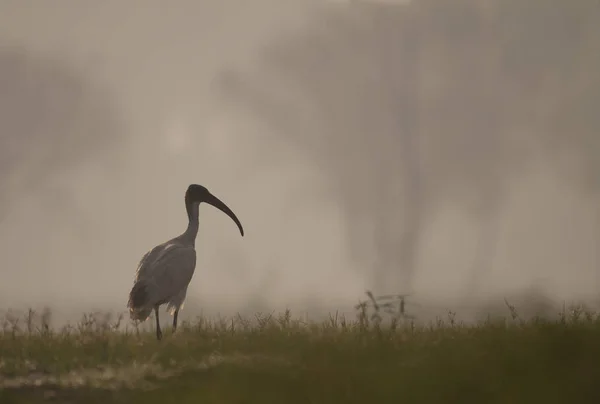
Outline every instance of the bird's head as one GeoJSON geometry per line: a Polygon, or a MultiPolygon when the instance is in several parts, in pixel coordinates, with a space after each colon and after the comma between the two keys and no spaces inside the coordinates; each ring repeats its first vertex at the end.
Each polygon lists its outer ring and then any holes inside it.
{"type": "Polygon", "coordinates": [[[189,213],[191,208],[194,204],[207,203],[220,210],[227,215],[235,222],[239,229],[242,236],[245,234],[242,226],[236,215],[231,210],[227,205],[215,196],[210,193],[206,187],[196,184],[190,184],[185,195],[185,203],[189,213]]]}

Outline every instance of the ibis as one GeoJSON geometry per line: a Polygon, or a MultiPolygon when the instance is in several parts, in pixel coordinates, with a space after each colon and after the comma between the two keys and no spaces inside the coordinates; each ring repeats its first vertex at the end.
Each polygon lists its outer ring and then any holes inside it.
{"type": "Polygon", "coordinates": [[[196,263],[196,257],[195,242],[199,228],[199,207],[201,203],[207,203],[227,214],[237,225],[242,236],[244,232],[242,225],[235,214],[227,205],[201,185],[190,184],[185,194],[185,205],[188,217],[187,229],[180,235],[153,248],[144,255],[138,265],[136,272],[133,286],[129,294],[128,307],[131,319],[138,321],[145,321],[154,310],[156,321],[156,336],[159,341],[163,338],[159,318],[159,306],[167,304],[167,310],[173,317],[173,333],[177,328],[177,320],[179,311],[183,306],[189,284],[195,271],[196,263]]]}

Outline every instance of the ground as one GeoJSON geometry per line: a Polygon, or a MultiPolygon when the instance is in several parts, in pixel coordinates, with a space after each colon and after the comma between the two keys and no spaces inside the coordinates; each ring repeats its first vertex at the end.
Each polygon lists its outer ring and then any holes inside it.
{"type": "Polygon", "coordinates": [[[260,315],[250,320],[234,318],[183,324],[174,335],[165,327],[163,341],[156,341],[153,332],[128,329],[87,315],[77,327],[54,331],[43,325],[34,325],[32,320],[8,317],[0,334],[0,403],[168,403],[447,403],[600,403],[600,321],[597,315],[576,310],[564,313],[557,321],[532,320],[522,322],[515,313],[507,319],[488,321],[475,325],[456,324],[451,317],[426,326],[375,321],[364,311],[350,322],[334,316],[324,323],[306,323],[293,319],[289,311],[279,316],[260,315]]]}

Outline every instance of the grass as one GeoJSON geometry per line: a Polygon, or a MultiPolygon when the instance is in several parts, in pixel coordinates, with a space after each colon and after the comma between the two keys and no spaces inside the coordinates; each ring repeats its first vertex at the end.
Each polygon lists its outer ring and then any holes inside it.
{"type": "Polygon", "coordinates": [[[600,318],[578,308],[562,314],[558,320],[548,321],[540,319],[521,321],[511,306],[508,319],[487,321],[474,325],[456,323],[452,314],[424,327],[386,320],[363,304],[358,307],[357,318],[350,321],[334,316],[322,323],[307,323],[293,319],[289,311],[279,315],[257,315],[254,319],[232,318],[184,323],[173,336],[165,326],[163,341],[157,342],[152,331],[124,330],[120,320],[87,315],[77,326],[56,331],[47,326],[48,312],[36,317],[32,311],[24,317],[7,316],[0,338],[0,403],[189,403],[529,403],[600,403],[600,318]]]}

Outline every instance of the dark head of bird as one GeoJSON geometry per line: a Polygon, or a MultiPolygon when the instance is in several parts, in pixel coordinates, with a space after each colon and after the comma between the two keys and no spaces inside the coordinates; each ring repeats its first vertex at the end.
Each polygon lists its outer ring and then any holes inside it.
{"type": "Polygon", "coordinates": [[[210,193],[206,187],[195,184],[191,184],[186,191],[185,198],[186,209],[189,217],[191,217],[192,207],[194,203],[207,203],[220,210],[227,215],[235,222],[239,229],[242,236],[245,234],[242,226],[236,215],[233,212],[227,205],[215,196],[210,193]]]}

